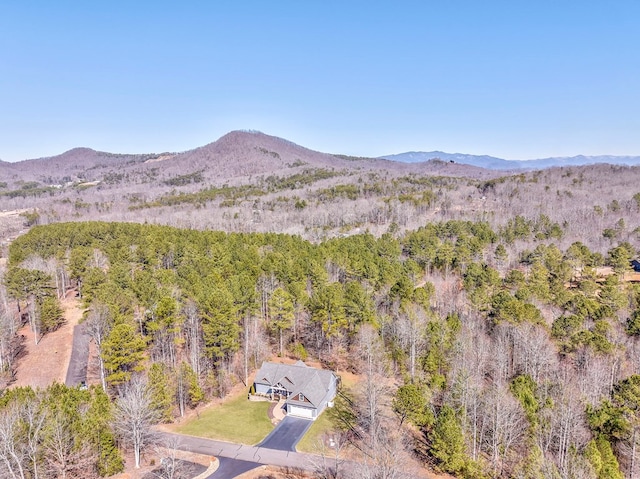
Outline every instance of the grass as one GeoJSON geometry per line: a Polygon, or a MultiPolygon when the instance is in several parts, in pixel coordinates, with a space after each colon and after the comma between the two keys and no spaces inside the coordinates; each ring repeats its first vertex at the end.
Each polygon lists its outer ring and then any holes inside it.
{"type": "Polygon", "coordinates": [[[315,422],[314,422],[305,435],[296,446],[296,450],[300,452],[318,453],[318,447],[324,439],[324,435],[333,429],[333,424],[327,411],[325,410],[315,422]]]}
{"type": "MultiPolygon", "coordinates": [[[[324,439],[326,434],[330,433],[334,429],[334,425],[332,421],[328,409],[325,410],[309,429],[305,435],[300,441],[296,447],[297,451],[301,452],[318,453],[318,447],[324,439]]],[[[346,390],[351,391],[355,388],[359,379],[358,376],[348,373],[340,373],[342,382],[341,387],[346,390]]]]}
{"type": "Polygon", "coordinates": [[[231,398],[220,405],[201,412],[198,417],[193,419],[177,428],[177,432],[195,436],[240,443],[250,445],[254,445],[261,441],[273,428],[268,416],[269,402],[253,402],[247,400],[246,391],[242,391],[239,396],[231,398]]]}

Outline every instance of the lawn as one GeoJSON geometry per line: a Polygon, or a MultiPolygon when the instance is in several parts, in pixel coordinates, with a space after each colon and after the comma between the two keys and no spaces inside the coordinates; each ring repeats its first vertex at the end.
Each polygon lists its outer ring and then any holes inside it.
{"type": "Polygon", "coordinates": [[[254,445],[261,441],[274,428],[268,417],[269,402],[254,402],[247,400],[246,390],[236,397],[231,398],[219,405],[203,411],[195,418],[178,427],[176,431],[184,434],[245,444],[254,445]]]}
{"type": "Polygon", "coordinates": [[[314,422],[305,435],[296,446],[296,450],[300,452],[318,453],[326,433],[333,429],[333,425],[329,415],[326,410],[325,410],[315,422],[314,422]]]}
{"type": "MultiPolygon", "coordinates": [[[[331,419],[331,415],[327,408],[313,424],[295,448],[300,452],[319,453],[318,449],[328,433],[330,433],[334,426],[331,419]]],[[[341,373],[342,388],[348,391],[352,391],[356,386],[359,379],[357,376],[349,373],[341,373]]]]}

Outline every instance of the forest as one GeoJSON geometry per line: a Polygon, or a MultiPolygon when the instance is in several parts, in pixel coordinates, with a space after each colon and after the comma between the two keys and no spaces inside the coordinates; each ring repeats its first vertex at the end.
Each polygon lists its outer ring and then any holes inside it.
{"type": "MultiPolygon", "coordinates": [[[[239,381],[247,386],[250,373],[273,355],[319,360],[325,368],[355,372],[362,378],[355,389],[343,391],[330,414],[341,444],[358,449],[367,459],[371,478],[405,477],[407,460],[461,478],[522,478],[605,479],[637,476],[640,421],[640,294],[631,265],[636,253],[631,242],[610,240],[609,249],[599,252],[576,240],[565,249],[558,248],[566,228],[541,214],[533,218],[515,216],[496,229],[484,221],[451,220],[428,223],[410,232],[389,232],[376,237],[367,232],[313,243],[298,236],[272,233],[228,233],[129,223],[81,222],[35,226],[11,243],[1,296],[0,360],[5,388],[10,383],[20,350],[16,330],[26,322],[40,336],[56,329],[62,320],[59,299],[68,288],[76,288],[86,308],[84,322],[99,356],[100,383],[85,390],[55,385],[46,390],[4,389],[0,404],[0,467],[3,477],[98,477],[121,471],[124,450],[142,451],[148,444],[144,434],[131,437],[132,403],[143,404],[148,425],[170,421],[214,397],[222,397],[239,381]]],[[[327,466],[316,477],[350,477],[327,466]]],[[[337,188],[324,194],[343,194],[337,188]]]]}

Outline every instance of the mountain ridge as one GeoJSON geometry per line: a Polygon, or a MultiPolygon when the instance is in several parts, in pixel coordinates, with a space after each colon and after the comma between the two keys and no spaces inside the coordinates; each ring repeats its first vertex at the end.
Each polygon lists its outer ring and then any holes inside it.
{"type": "Polygon", "coordinates": [[[413,151],[382,156],[378,158],[407,163],[420,163],[435,159],[439,160],[470,165],[493,170],[531,170],[567,166],[578,166],[596,164],[605,164],[634,166],[640,164],[640,156],[618,155],[579,155],[568,157],[553,157],[525,160],[508,160],[487,155],[475,155],[460,153],[448,153],[436,150],[431,152],[413,151]]]}
{"type": "MultiPolygon", "coordinates": [[[[487,170],[507,171],[544,169],[554,167],[591,165],[601,163],[605,164],[634,166],[640,164],[640,156],[626,155],[589,155],[561,156],[524,160],[509,160],[489,155],[477,155],[461,153],[449,153],[438,150],[430,151],[411,151],[374,157],[349,156],[322,152],[310,149],[283,138],[266,134],[256,130],[233,130],[214,141],[187,151],[155,153],[117,153],[101,151],[88,147],[76,147],[55,155],[12,162],[0,161],[0,167],[17,171],[27,171],[35,164],[63,166],[68,162],[82,162],[84,167],[96,167],[107,161],[113,166],[126,162],[135,163],[149,161],[160,161],[173,160],[177,162],[198,163],[212,159],[233,157],[236,162],[237,173],[244,171],[250,174],[261,173],[266,171],[251,171],[256,167],[255,160],[253,166],[240,163],[236,160],[251,158],[255,159],[255,153],[250,149],[261,148],[257,143],[264,144],[262,153],[268,155],[284,149],[290,157],[298,155],[312,158],[316,162],[325,166],[335,166],[336,162],[346,167],[356,161],[362,166],[374,167],[382,161],[390,161],[401,165],[433,165],[429,160],[439,160],[445,162],[471,166],[487,170]]],[[[273,154],[270,169],[274,166],[281,168],[287,166],[273,154]]]]}

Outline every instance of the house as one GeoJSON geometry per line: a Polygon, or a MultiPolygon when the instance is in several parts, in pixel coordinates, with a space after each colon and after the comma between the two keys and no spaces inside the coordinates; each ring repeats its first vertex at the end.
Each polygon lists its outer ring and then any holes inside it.
{"type": "Polygon", "coordinates": [[[336,395],[337,391],[338,376],[332,371],[319,369],[308,366],[301,360],[292,365],[264,362],[255,377],[254,386],[256,394],[270,395],[279,395],[286,398],[285,405],[287,414],[293,416],[315,420],[327,406],[332,406],[332,402],[336,395]]]}

